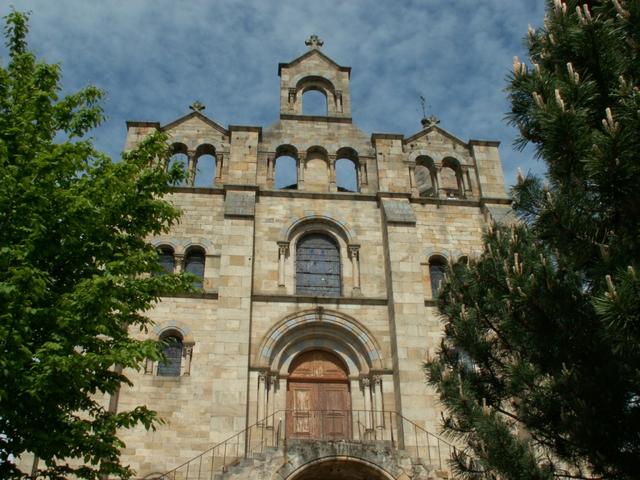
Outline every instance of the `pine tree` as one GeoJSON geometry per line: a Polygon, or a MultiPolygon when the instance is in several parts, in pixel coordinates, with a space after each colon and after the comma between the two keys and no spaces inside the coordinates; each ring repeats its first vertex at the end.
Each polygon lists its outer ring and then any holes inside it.
{"type": "Polygon", "coordinates": [[[640,187],[640,2],[635,0],[569,1],[548,2],[544,25],[538,30],[529,29],[528,42],[530,66],[516,59],[507,90],[513,107],[508,119],[520,130],[519,146],[534,144],[538,156],[547,166],[546,180],[522,175],[513,190],[514,208],[520,219],[516,225],[491,225],[484,237],[484,252],[477,258],[451,267],[438,303],[445,322],[445,335],[436,357],[425,365],[429,382],[436,388],[445,407],[444,430],[464,446],[456,455],[455,470],[464,479],[545,479],[565,475],[581,478],[637,478],[640,461],[640,187]]]}
{"type": "Polygon", "coordinates": [[[0,65],[0,478],[28,478],[32,465],[21,470],[15,460],[27,451],[41,459],[34,478],[103,478],[109,474],[128,479],[133,472],[120,463],[119,453],[123,445],[117,436],[118,429],[140,425],[151,429],[156,422],[155,413],[142,406],[129,411],[111,412],[107,407],[109,397],[123,384],[129,384],[127,368],[139,368],[144,359],[159,360],[162,354],[157,342],[136,340],[129,335],[151,324],[144,314],[163,293],[189,290],[190,278],[173,275],[147,275],[160,269],[156,250],[146,242],[146,237],[166,231],[177,220],[179,212],[162,198],[169,190],[168,184],[179,180],[184,173],[174,169],[167,173],[158,160],[166,159],[167,149],[163,135],[153,135],[116,163],[94,149],[86,134],[102,121],[101,92],[92,86],[60,99],[60,66],[38,62],[26,46],[27,16],[14,12],[5,17],[8,58],[7,66],[0,65]]]}

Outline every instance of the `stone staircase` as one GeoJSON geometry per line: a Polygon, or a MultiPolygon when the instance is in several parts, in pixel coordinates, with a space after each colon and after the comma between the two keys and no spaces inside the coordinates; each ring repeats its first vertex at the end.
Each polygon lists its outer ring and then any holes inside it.
{"type": "Polygon", "coordinates": [[[425,430],[395,412],[357,412],[359,421],[362,416],[369,424],[356,424],[354,412],[348,412],[355,419],[348,439],[338,439],[321,433],[314,438],[290,438],[284,427],[288,419],[286,411],[280,411],[206,451],[180,466],[156,478],[158,480],[245,480],[271,479],[276,480],[306,479],[317,480],[334,478],[416,480],[435,480],[450,478],[448,461],[455,447],[439,437],[425,430]]]}

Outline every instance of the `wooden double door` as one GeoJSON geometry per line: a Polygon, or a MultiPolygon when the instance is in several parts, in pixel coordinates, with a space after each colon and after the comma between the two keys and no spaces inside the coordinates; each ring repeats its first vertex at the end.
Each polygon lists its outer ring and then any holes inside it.
{"type": "Polygon", "coordinates": [[[293,363],[290,369],[287,393],[287,430],[289,438],[330,439],[347,439],[351,437],[351,402],[347,370],[339,358],[330,353],[322,351],[310,351],[299,356],[293,363]]]}

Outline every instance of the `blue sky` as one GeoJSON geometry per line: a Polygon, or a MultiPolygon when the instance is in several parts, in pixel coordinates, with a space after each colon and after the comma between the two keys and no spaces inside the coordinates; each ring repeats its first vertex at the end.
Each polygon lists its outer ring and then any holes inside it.
{"type": "MultiPolygon", "coordinates": [[[[427,97],[428,113],[440,117],[442,127],[463,139],[500,140],[507,185],[514,182],[516,167],[541,173],[544,165],[533,158],[531,150],[516,153],[511,146],[517,132],[503,121],[509,107],[504,90],[514,54],[526,59],[523,41],[528,25],[540,26],[545,8],[543,0],[342,0],[245,0],[13,0],[0,7],[3,16],[11,6],[31,13],[29,42],[36,53],[47,61],[62,63],[64,89],[69,92],[92,83],[105,90],[107,122],[93,133],[97,147],[116,158],[124,146],[126,120],[171,121],[189,112],[188,106],[196,99],[207,105],[204,113],[222,125],[257,125],[266,127],[277,120],[279,106],[277,64],[292,60],[306,51],[304,40],[313,32],[324,40],[323,52],[340,64],[352,67],[351,88],[353,121],[367,133],[401,133],[409,136],[420,130],[420,95],[427,97]]],[[[1,48],[2,61],[6,63],[6,51],[1,48]]]]}

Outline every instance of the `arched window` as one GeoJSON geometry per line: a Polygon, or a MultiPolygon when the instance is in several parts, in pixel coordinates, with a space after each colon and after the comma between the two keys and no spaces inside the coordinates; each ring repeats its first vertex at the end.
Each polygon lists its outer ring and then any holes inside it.
{"type": "Polygon", "coordinates": [[[167,273],[173,273],[175,268],[175,262],[174,251],[172,247],[166,246],[160,246],[158,250],[159,259],[158,260],[161,267],[162,271],[153,273],[156,275],[161,275],[167,273]]]}
{"type": "Polygon", "coordinates": [[[183,352],[183,338],[178,332],[170,331],[161,336],[160,339],[163,344],[163,353],[166,360],[158,362],[157,373],[158,376],[180,376],[181,372],[181,364],[183,352]]]}
{"type": "Polygon", "coordinates": [[[179,143],[174,143],[171,147],[172,154],[167,165],[167,169],[170,170],[176,165],[180,167],[184,173],[184,176],[182,180],[176,183],[177,186],[186,186],[188,182],[188,160],[187,149],[186,145],[179,143]]]}
{"type": "Polygon", "coordinates": [[[446,263],[445,259],[439,256],[435,256],[430,258],[429,263],[429,274],[431,286],[432,298],[434,299],[438,297],[439,290],[441,285],[444,278],[446,267],[446,263]]]}
{"type": "Polygon", "coordinates": [[[283,189],[296,190],[298,186],[297,183],[297,161],[292,156],[284,155],[276,158],[275,165],[274,185],[276,189],[283,189]]]}
{"type": "Polygon", "coordinates": [[[327,98],[324,92],[316,89],[308,89],[303,94],[302,103],[303,113],[304,115],[325,116],[328,114],[327,98]]]}
{"type": "Polygon", "coordinates": [[[357,172],[355,162],[350,159],[343,158],[336,160],[336,182],[337,190],[341,192],[358,192],[358,183],[357,172]]]}
{"type": "Polygon", "coordinates": [[[210,144],[201,144],[196,151],[196,158],[194,172],[194,187],[210,187],[214,184],[214,180],[216,175],[217,161],[215,148],[210,144]]]}
{"type": "Polygon", "coordinates": [[[336,185],[338,191],[347,192],[359,192],[358,163],[359,161],[357,152],[353,149],[349,147],[343,147],[338,150],[336,154],[337,159],[335,163],[336,185]]]}
{"type": "Polygon", "coordinates": [[[441,187],[446,197],[455,198],[462,197],[464,194],[464,189],[461,166],[457,160],[452,158],[445,158],[442,163],[442,169],[440,174],[441,180],[441,187]]]}
{"type": "Polygon", "coordinates": [[[199,247],[192,247],[187,252],[185,256],[185,265],[184,270],[196,276],[198,278],[193,282],[193,286],[197,288],[202,288],[203,284],[205,265],[205,251],[199,247]]]}
{"type": "Polygon", "coordinates": [[[426,156],[421,156],[416,159],[415,175],[418,191],[420,196],[435,196],[437,193],[437,179],[435,165],[432,159],[426,156]]]}
{"type": "Polygon", "coordinates": [[[311,233],[304,236],[298,241],[296,249],[296,293],[301,294],[319,296],[341,296],[341,268],[339,247],[334,239],[327,235],[319,233],[311,233]]]}

